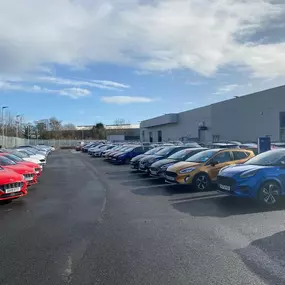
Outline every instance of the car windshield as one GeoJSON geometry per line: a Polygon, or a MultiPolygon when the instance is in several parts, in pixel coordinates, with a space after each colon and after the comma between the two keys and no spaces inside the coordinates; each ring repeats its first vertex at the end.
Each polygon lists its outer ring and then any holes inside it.
{"type": "Polygon", "coordinates": [[[0,165],[3,166],[16,165],[16,163],[8,158],[4,157],[5,156],[0,156],[0,165]]]}
{"type": "Polygon", "coordinates": [[[160,150],[161,150],[160,146],[159,148],[155,148],[151,149],[144,153],[147,155],[151,155],[154,154],[160,150]]]}
{"type": "Polygon", "coordinates": [[[23,162],[23,159],[19,157],[15,156],[17,155],[9,154],[5,154],[5,157],[15,162],[23,162]]]}
{"type": "Polygon", "coordinates": [[[185,161],[189,162],[205,163],[203,162],[205,162],[213,156],[218,150],[216,149],[213,149],[209,150],[203,151],[192,156],[185,161]]]}
{"type": "Polygon", "coordinates": [[[156,155],[162,156],[166,156],[170,154],[170,152],[176,147],[166,147],[156,153],[156,155]]]}
{"type": "Polygon", "coordinates": [[[20,158],[28,158],[29,156],[29,155],[23,152],[19,152],[21,151],[17,152],[12,152],[12,154],[20,158]]]}
{"type": "Polygon", "coordinates": [[[35,155],[38,154],[34,151],[30,149],[25,149],[26,152],[31,155],[35,155]]]}
{"type": "Polygon", "coordinates": [[[285,161],[285,150],[283,149],[277,149],[279,150],[274,150],[265,152],[258,155],[252,158],[243,164],[254,165],[267,166],[276,165],[280,164],[281,161],[285,161]]]}
{"type": "Polygon", "coordinates": [[[188,149],[184,149],[184,150],[179,151],[175,153],[168,157],[171,159],[178,160],[183,160],[185,156],[186,156],[192,151],[188,149]]]}

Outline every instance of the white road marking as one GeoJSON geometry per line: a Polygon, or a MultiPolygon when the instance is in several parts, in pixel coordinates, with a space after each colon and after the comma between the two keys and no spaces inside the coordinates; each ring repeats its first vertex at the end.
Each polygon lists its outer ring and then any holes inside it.
{"type": "Polygon", "coordinates": [[[123,183],[121,182],[126,182],[141,181],[148,181],[153,180],[164,179],[161,177],[150,177],[148,178],[140,178],[136,179],[122,180],[119,182],[123,183]]]}
{"type": "Polygon", "coordinates": [[[64,278],[67,283],[70,283],[71,279],[72,271],[72,257],[70,256],[68,256],[67,263],[66,267],[63,273],[64,278]]]}
{"type": "Polygon", "coordinates": [[[168,184],[164,183],[166,184],[159,184],[155,185],[143,186],[135,187],[135,189],[147,189],[152,188],[163,187],[167,187],[177,185],[176,183],[168,184]]]}

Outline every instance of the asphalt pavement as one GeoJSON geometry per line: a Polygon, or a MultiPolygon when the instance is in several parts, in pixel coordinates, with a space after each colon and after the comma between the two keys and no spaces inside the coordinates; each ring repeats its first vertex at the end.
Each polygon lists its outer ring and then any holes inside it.
{"type": "Polygon", "coordinates": [[[88,284],[196,284],[200,285],[213,284],[285,284],[285,202],[273,209],[265,208],[254,202],[225,196],[213,191],[198,193],[187,187],[180,187],[166,184],[160,179],[152,178],[130,170],[130,166],[116,166],[106,162],[99,158],[92,158],[85,154],[65,150],[53,152],[50,157],[39,184],[31,189],[28,196],[7,205],[0,205],[0,285],[22,285],[69,284],[79,285],[88,284]]]}

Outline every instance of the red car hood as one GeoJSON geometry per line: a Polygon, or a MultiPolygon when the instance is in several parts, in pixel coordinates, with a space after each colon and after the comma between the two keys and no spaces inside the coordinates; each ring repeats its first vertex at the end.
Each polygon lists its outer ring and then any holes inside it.
{"type": "Polygon", "coordinates": [[[1,166],[5,169],[9,169],[14,171],[20,174],[26,174],[31,173],[36,174],[34,170],[34,168],[29,167],[25,165],[17,164],[15,165],[1,166]]]}
{"type": "Polygon", "coordinates": [[[24,162],[19,162],[18,164],[27,166],[34,169],[37,168],[41,168],[40,165],[37,164],[37,163],[26,161],[22,161],[24,162]]]}
{"type": "Polygon", "coordinates": [[[5,184],[17,182],[24,182],[23,176],[22,175],[17,173],[14,171],[7,169],[3,169],[5,170],[0,170],[0,185],[3,184],[5,184]]]}

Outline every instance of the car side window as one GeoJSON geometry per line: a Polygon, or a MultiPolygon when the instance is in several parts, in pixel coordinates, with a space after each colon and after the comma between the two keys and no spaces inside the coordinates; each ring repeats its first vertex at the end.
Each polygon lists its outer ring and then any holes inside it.
{"type": "Polygon", "coordinates": [[[216,155],[213,159],[213,161],[215,161],[219,163],[224,163],[232,160],[231,155],[229,151],[225,151],[227,152],[222,152],[216,155]]]}
{"type": "Polygon", "coordinates": [[[248,157],[247,153],[240,151],[233,151],[233,154],[234,160],[239,160],[246,159],[248,157]]]}

